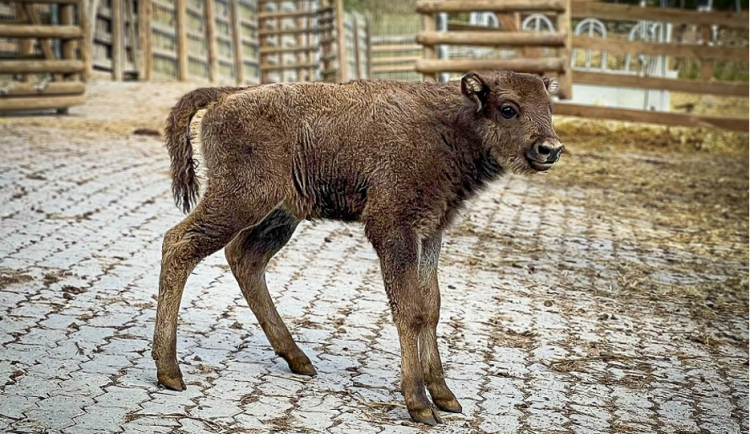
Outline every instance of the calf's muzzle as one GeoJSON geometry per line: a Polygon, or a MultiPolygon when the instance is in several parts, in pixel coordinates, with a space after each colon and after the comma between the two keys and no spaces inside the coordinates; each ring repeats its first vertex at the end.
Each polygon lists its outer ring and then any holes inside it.
{"type": "Polygon", "coordinates": [[[531,167],[538,171],[545,171],[552,167],[553,164],[558,161],[563,149],[563,145],[555,138],[540,138],[528,149],[526,156],[531,167]]]}

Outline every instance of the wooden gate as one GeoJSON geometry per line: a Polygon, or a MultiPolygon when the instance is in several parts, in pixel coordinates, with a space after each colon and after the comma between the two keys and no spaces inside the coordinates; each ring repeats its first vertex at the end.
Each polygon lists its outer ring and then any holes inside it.
{"type": "Polygon", "coordinates": [[[86,71],[84,61],[90,57],[88,41],[88,24],[81,0],[61,0],[56,2],[24,0],[3,4],[0,13],[4,18],[0,23],[0,38],[5,58],[0,64],[0,111],[40,109],[56,109],[60,112],[66,112],[68,107],[84,103],[86,71]]]}

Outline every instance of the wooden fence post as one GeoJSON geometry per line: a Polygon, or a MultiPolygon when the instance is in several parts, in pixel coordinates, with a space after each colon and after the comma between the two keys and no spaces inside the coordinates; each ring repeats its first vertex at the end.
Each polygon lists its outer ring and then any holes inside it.
{"type": "Polygon", "coordinates": [[[215,4],[214,0],[205,0],[204,5],[204,17],[206,21],[205,34],[207,40],[208,52],[208,71],[209,81],[213,83],[217,82],[219,77],[217,49],[215,27],[215,4]]]}
{"type": "Polygon", "coordinates": [[[89,79],[93,66],[93,62],[91,50],[91,34],[93,33],[91,20],[88,6],[91,0],[82,0],[78,6],[78,15],[79,25],[83,34],[81,39],[79,41],[79,53],[84,65],[84,68],[81,74],[81,78],[85,83],[89,79]]]}
{"type": "Polygon", "coordinates": [[[122,4],[122,0],[111,0],[111,12],[112,34],[112,62],[113,80],[118,81],[123,81],[123,27],[122,4]]]}
{"type": "Polygon", "coordinates": [[[557,31],[566,35],[565,39],[565,43],[562,56],[560,56],[564,61],[562,71],[558,75],[558,81],[559,89],[558,94],[561,99],[568,99],[572,98],[572,82],[573,84],[571,59],[572,51],[572,36],[571,7],[571,0],[564,0],[564,10],[558,13],[557,18],[557,31]]]}
{"type": "MultiPolygon", "coordinates": [[[[74,4],[60,4],[58,9],[59,13],[59,24],[65,26],[70,26],[74,25],[74,4]]],[[[71,38],[67,40],[63,40],[61,44],[61,57],[64,59],[72,60],[76,59],[76,48],[77,42],[71,38]]],[[[64,76],[62,78],[66,79],[70,77],[64,76]]]]}
{"type": "MultiPolygon", "coordinates": [[[[435,17],[433,12],[423,13],[423,30],[426,32],[436,32],[436,24],[435,17]]],[[[423,52],[423,58],[428,61],[434,59],[435,59],[436,50],[434,45],[425,45],[423,52]]],[[[437,73],[432,73],[424,73],[424,81],[437,81],[437,73]]]]}
{"type": "Polygon", "coordinates": [[[188,60],[187,29],[187,17],[186,0],[176,0],[175,3],[176,28],[177,48],[177,55],[178,71],[177,78],[181,81],[186,81],[188,78],[188,60]]]}
{"type": "Polygon", "coordinates": [[[152,7],[152,0],[139,0],[138,12],[139,40],[140,49],[142,54],[143,60],[142,64],[140,65],[139,78],[146,81],[150,80],[152,65],[151,27],[152,7]]]}
{"type": "Polygon", "coordinates": [[[338,82],[345,82],[349,81],[347,53],[346,48],[346,38],[343,2],[343,0],[335,0],[335,21],[337,36],[337,52],[339,68],[338,73],[338,82]]]}
{"type": "MultiPolygon", "coordinates": [[[[242,53],[240,29],[238,4],[238,0],[230,0],[230,10],[231,32],[235,73],[236,84],[241,85],[244,81],[244,77],[242,53]]],[[[258,5],[260,7],[260,1],[258,5]]]]}
{"type": "Polygon", "coordinates": [[[354,54],[356,77],[358,79],[362,79],[360,52],[359,23],[358,24],[359,19],[356,14],[352,14],[353,20],[353,30],[352,32],[354,36],[353,43],[354,41],[354,54]]]}

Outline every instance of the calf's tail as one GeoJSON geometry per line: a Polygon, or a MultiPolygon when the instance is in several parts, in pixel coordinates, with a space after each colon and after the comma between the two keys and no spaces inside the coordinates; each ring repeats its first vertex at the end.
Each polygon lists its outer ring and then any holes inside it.
{"type": "Polygon", "coordinates": [[[172,191],[176,205],[187,214],[195,204],[199,196],[199,182],[196,173],[197,162],[194,160],[189,128],[193,116],[200,110],[205,108],[225,96],[244,89],[240,87],[215,87],[196,89],[183,96],[172,109],[167,119],[165,130],[166,146],[171,159],[172,191]]]}

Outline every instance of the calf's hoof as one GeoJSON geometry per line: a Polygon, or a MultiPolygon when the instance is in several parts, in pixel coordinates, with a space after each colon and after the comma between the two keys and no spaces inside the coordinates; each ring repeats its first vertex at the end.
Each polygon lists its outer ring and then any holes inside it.
{"type": "Polygon", "coordinates": [[[180,391],[185,390],[186,386],[183,380],[179,367],[176,362],[168,363],[159,363],[157,360],[157,376],[159,383],[169,389],[180,391]]]}
{"type": "Polygon", "coordinates": [[[427,407],[429,408],[415,409],[416,410],[409,409],[409,413],[412,419],[416,422],[422,423],[426,424],[430,426],[434,426],[443,422],[435,409],[431,407],[427,407]]]}
{"type": "Polygon", "coordinates": [[[300,354],[289,358],[285,358],[291,371],[296,374],[310,376],[314,376],[317,374],[316,370],[307,356],[300,352],[300,354]]]}
{"type": "Polygon", "coordinates": [[[462,407],[455,397],[445,399],[433,399],[436,406],[441,410],[449,412],[458,413],[462,413],[462,407]]]}

